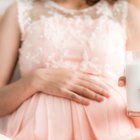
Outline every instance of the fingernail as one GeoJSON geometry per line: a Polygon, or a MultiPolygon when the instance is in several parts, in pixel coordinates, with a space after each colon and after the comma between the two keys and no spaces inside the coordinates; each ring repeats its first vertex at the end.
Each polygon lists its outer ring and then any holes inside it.
{"type": "Polygon", "coordinates": [[[123,81],[119,81],[118,85],[122,87],[123,85],[124,87],[124,82],[123,81]]]}
{"type": "Polygon", "coordinates": [[[103,98],[99,98],[99,102],[103,102],[105,100],[103,98]]]}
{"type": "Polygon", "coordinates": [[[108,94],[105,96],[108,98],[110,98],[110,95],[108,94]]]}

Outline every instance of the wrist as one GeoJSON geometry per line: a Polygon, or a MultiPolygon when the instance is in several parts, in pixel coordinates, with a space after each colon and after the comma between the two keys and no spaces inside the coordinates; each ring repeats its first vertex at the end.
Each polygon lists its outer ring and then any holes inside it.
{"type": "Polygon", "coordinates": [[[33,91],[35,92],[39,92],[43,90],[43,84],[44,86],[43,82],[44,82],[42,78],[41,79],[41,75],[40,70],[37,70],[31,74],[31,79],[30,83],[33,91]]]}
{"type": "Polygon", "coordinates": [[[47,90],[49,86],[50,80],[51,80],[49,74],[48,75],[49,71],[50,70],[46,69],[40,68],[42,69],[38,69],[34,71],[31,75],[31,82],[32,88],[33,88],[35,92],[43,92],[47,90]]]}
{"type": "Polygon", "coordinates": [[[22,78],[22,82],[24,86],[24,89],[27,91],[25,92],[31,96],[38,92],[40,90],[38,90],[35,78],[33,74],[29,74],[31,75],[27,75],[27,76],[22,78]]]}

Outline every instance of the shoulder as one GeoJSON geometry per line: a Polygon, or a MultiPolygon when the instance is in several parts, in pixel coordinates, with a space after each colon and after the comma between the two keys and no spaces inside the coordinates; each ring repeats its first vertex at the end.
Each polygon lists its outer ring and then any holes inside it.
{"type": "Polygon", "coordinates": [[[137,28],[140,23],[140,0],[129,0],[129,11],[128,20],[132,22],[129,22],[132,24],[130,25],[135,25],[137,28]]]}
{"type": "Polygon", "coordinates": [[[9,6],[5,12],[2,19],[2,20],[6,21],[4,20],[12,20],[17,18],[17,3],[15,2],[9,6]]]}
{"type": "Polygon", "coordinates": [[[0,15],[3,15],[8,7],[14,2],[17,0],[1,0],[0,3],[0,15]]]}
{"type": "Polygon", "coordinates": [[[17,13],[18,13],[17,7],[17,3],[15,2],[11,4],[7,9],[1,19],[0,24],[0,30],[2,34],[13,34],[14,31],[15,34],[13,36],[17,33],[19,34],[20,33],[20,29],[19,26],[17,13]]]}
{"type": "Polygon", "coordinates": [[[20,32],[19,27],[17,15],[17,4],[16,2],[14,3],[8,7],[1,19],[0,26],[0,30],[2,34],[10,33],[13,34],[10,32],[15,32],[15,34],[20,32]]]}
{"type": "Polygon", "coordinates": [[[130,4],[140,9],[140,0],[128,0],[129,4],[130,4]]]}
{"type": "Polygon", "coordinates": [[[9,13],[13,14],[17,13],[17,2],[12,3],[8,8],[7,7],[6,13],[8,13],[11,14],[9,13]]]}
{"type": "Polygon", "coordinates": [[[129,17],[138,18],[140,19],[140,15],[139,17],[140,11],[140,0],[129,0],[129,17]]]}

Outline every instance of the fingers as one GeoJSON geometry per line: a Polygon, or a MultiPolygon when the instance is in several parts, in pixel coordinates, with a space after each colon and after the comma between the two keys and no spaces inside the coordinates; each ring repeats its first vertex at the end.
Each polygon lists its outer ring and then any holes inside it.
{"type": "Polygon", "coordinates": [[[85,80],[86,81],[94,84],[104,88],[107,90],[108,90],[108,89],[104,83],[100,80],[99,79],[98,77],[91,78],[91,75],[83,74],[81,74],[79,78],[82,80],[85,80]],[[96,78],[98,79],[95,79],[96,78]]]}
{"type": "Polygon", "coordinates": [[[79,85],[87,88],[91,90],[92,91],[96,92],[96,93],[101,95],[107,98],[109,98],[110,97],[108,93],[108,89],[102,85],[100,84],[98,84],[98,85],[92,82],[85,81],[83,80],[79,80],[79,85]]]}
{"type": "Polygon", "coordinates": [[[100,81],[95,81],[94,79],[88,78],[90,77],[86,74],[81,74],[80,77],[80,81],[81,79],[80,83],[79,81],[80,85],[85,86],[91,90],[94,91],[99,94],[108,98],[110,97],[108,93],[109,93],[109,90],[108,89],[102,81],[98,82],[100,81]]]}
{"type": "Polygon", "coordinates": [[[88,98],[96,101],[101,102],[104,100],[104,97],[100,95],[95,93],[95,92],[88,89],[82,86],[76,85],[74,85],[72,89],[73,92],[77,94],[88,98]]]}
{"type": "Polygon", "coordinates": [[[126,77],[125,76],[121,76],[118,80],[118,86],[122,87],[126,85],[126,77]]]}
{"type": "Polygon", "coordinates": [[[85,105],[89,105],[90,104],[89,100],[88,100],[85,98],[79,95],[74,93],[74,92],[67,90],[64,91],[65,94],[65,98],[67,98],[81,104],[85,105]]]}

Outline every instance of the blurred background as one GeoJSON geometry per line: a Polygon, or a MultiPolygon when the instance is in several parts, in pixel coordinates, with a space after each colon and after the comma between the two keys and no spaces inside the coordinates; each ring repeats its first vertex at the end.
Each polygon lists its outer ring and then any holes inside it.
{"type": "Polygon", "coordinates": [[[0,15],[2,15],[6,9],[11,3],[15,1],[16,0],[0,0],[0,15]]]}

